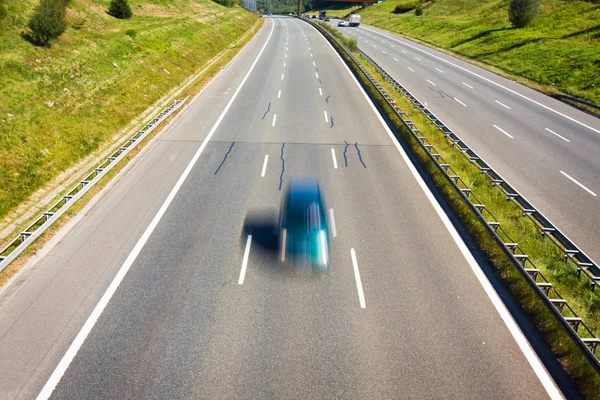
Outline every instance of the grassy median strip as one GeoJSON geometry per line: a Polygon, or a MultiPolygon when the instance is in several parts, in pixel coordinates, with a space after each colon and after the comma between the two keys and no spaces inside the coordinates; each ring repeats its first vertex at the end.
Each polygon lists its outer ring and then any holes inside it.
{"type": "MultiPolygon", "coordinates": [[[[541,271],[595,333],[600,331],[599,311],[598,307],[600,293],[591,291],[588,278],[578,278],[573,267],[564,263],[562,252],[547,239],[543,239],[539,231],[514,203],[508,201],[500,190],[491,186],[490,181],[452,145],[434,125],[364,59],[359,61],[371,73],[386,92],[394,98],[401,109],[442,156],[470,187],[474,193],[497,218],[503,228],[526,252],[541,271]]],[[[467,204],[430,159],[413,135],[403,124],[394,111],[361,71],[344,52],[339,51],[343,57],[386,118],[398,138],[409,147],[423,169],[430,177],[439,191],[462,222],[472,238],[498,272],[503,282],[546,339],[562,364],[571,375],[582,392],[590,398],[600,399],[600,378],[560,325],[532,290],[467,204]]],[[[339,50],[339,46],[332,40],[333,45],[339,50]]],[[[339,39],[341,34],[332,32],[339,39]]]]}

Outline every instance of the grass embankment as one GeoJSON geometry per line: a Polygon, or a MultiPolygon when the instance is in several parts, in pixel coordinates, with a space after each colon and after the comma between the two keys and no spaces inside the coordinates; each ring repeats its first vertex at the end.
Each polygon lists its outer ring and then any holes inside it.
{"type": "MultiPolygon", "coordinates": [[[[531,221],[523,216],[517,206],[507,200],[500,190],[491,186],[489,180],[454,147],[444,138],[442,133],[399,92],[369,65],[365,59],[362,63],[384,89],[396,100],[399,107],[418,128],[444,159],[470,187],[474,193],[497,218],[503,228],[527,253],[536,265],[595,333],[600,332],[600,295],[597,291],[591,292],[588,278],[577,278],[574,268],[563,263],[562,254],[548,239],[544,240],[531,221]]],[[[439,191],[463,223],[469,234],[484,253],[490,263],[498,272],[503,282],[546,339],[562,364],[571,375],[579,388],[589,398],[600,399],[600,376],[595,372],[558,323],[538,298],[489,233],[431,160],[385,100],[368,81],[367,77],[350,62],[351,67],[393,128],[399,140],[407,144],[423,169],[430,177],[439,191]]],[[[339,32],[335,32],[336,38],[343,38],[339,32]]]]}
{"type": "Polygon", "coordinates": [[[490,65],[517,77],[523,77],[531,82],[522,81],[549,94],[560,92],[573,95],[600,105],[600,5],[582,1],[541,0],[540,14],[532,26],[522,29],[513,29],[508,19],[508,0],[438,0],[426,2],[399,0],[387,0],[382,3],[370,6],[360,12],[363,23],[383,28],[433,45],[484,64],[490,65]],[[425,9],[423,15],[417,17],[413,11],[402,14],[393,14],[396,5],[419,4],[425,9]]]}
{"type": "Polygon", "coordinates": [[[20,36],[37,1],[5,0],[10,13],[0,30],[0,218],[7,217],[13,209],[47,184],[62,171],[98,148],[169,91],[179,85],[187,77],[200,70],[206,62],[240,38],[259,18],[239,7],[227,8],[208,0],[129,0],[135,15],[131,20],[116,20],[105,13],[110,0],[72,0],[68,13],[69,29],[49,48],[33,47],[20,36]]]}
{"type": "MultiPolygon", "coordinates": [[[[156,129],[127,154],[125,158],[118,164],[100,181],[74,205],[55,223],[45,232],[14,261],[4,271],[0,272],[0,287],[6,283],[28,260],[32,256],[36,254],[54,234],[67,224],[71,218],[78,214],[102,189],[109,185],[112,179],[139,153],[150,140],[159,133],[161,129],[156,129]]],[[[236,54],[251,40],[262,24],[263,20],[257,20],[252,28],[236,42],[222,51],[210,62],[208,66],[194,75],[188,86],[183,89],[178,97],[183,98],[188,96],[191,98],[201,91],[212,78],[227,65],[236,54]]],[[[163,122],[163,126],[171,121],[172,116],[163,122]]],[[[143,124],[136,126],[140,129],[143,124]]]]}

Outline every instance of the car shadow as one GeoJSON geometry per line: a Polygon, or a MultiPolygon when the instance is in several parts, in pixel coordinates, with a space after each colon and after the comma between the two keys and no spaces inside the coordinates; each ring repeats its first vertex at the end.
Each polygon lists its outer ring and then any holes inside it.
{"type": "MultiPolygon", "coordinates": [[[[278,225],[279,215],[277,209],[264,209],[262,210],[252,210],[247,213],[244,221],[243,230],[244,237],[252,234],[252,248],[257,250],[267,256],[277,258],[278,242],[278,225]]],[[[246,239],[243,238],[244,244],[246,239]]]]}

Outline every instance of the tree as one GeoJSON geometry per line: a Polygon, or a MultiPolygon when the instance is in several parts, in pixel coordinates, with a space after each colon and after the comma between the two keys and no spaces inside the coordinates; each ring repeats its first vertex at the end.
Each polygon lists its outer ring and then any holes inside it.
{"type": "Polygon", "coordinates": [[[38,46],[48,46],[51,40],[60,36],[66,29],[66,10],[69,0],[41,0],[39,5],[35,10],[28,23],[29,31],[24,34],[25,39],[38,46]]]}
{"type": "Polygon", "coordinates": [[[131,18],[133,14],[130,6],[129,5],[127,0],[111,0],[109,7],[108,14],[116,18],[121,19],[127,19],[131,18]]]}
{"type": "Polygon", "coordinates": [[[517,28],[522,28],[527,26],[531,24],[537,15],[539,8],[539,0],[511,0],[509,8],[509,19],[513,26],[517,28]]]}

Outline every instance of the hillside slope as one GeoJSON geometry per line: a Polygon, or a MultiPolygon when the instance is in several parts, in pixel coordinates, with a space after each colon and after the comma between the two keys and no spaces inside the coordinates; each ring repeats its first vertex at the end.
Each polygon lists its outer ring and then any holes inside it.
{"type": "Polygon", "coordinates": [[[582,1],[541,0],[540,14],[532,26],[524,29],[513,29],[508,19],[508,0],[436,0],[423,3],[424,15],[416,16],[414,12],[395,14],[394,10],[398,4],[417,3],[419,1],[387,0],[382,3],[370,6],[360,12],[364,23],[383,28],[420,40],[501,69],[509,73],[555,88],[561,92],[577,96],[600,104],[600,5],[582,1]]]}
{"type": "Polygon", "coordinates": [[[34,47],[20,37],[37,0],[5,0],[10,14],[0,29],[0,218],[64,170],[97,148],[167,92],[199,69],[211,58],[241,37],[259,18],[239,7],[227,8],[208,0],[129,0],[135,15],[131,20],[116,20],[106,13],[109,0],[72,0],[67,13],[70,28],[49,48],[34,47]]]}

